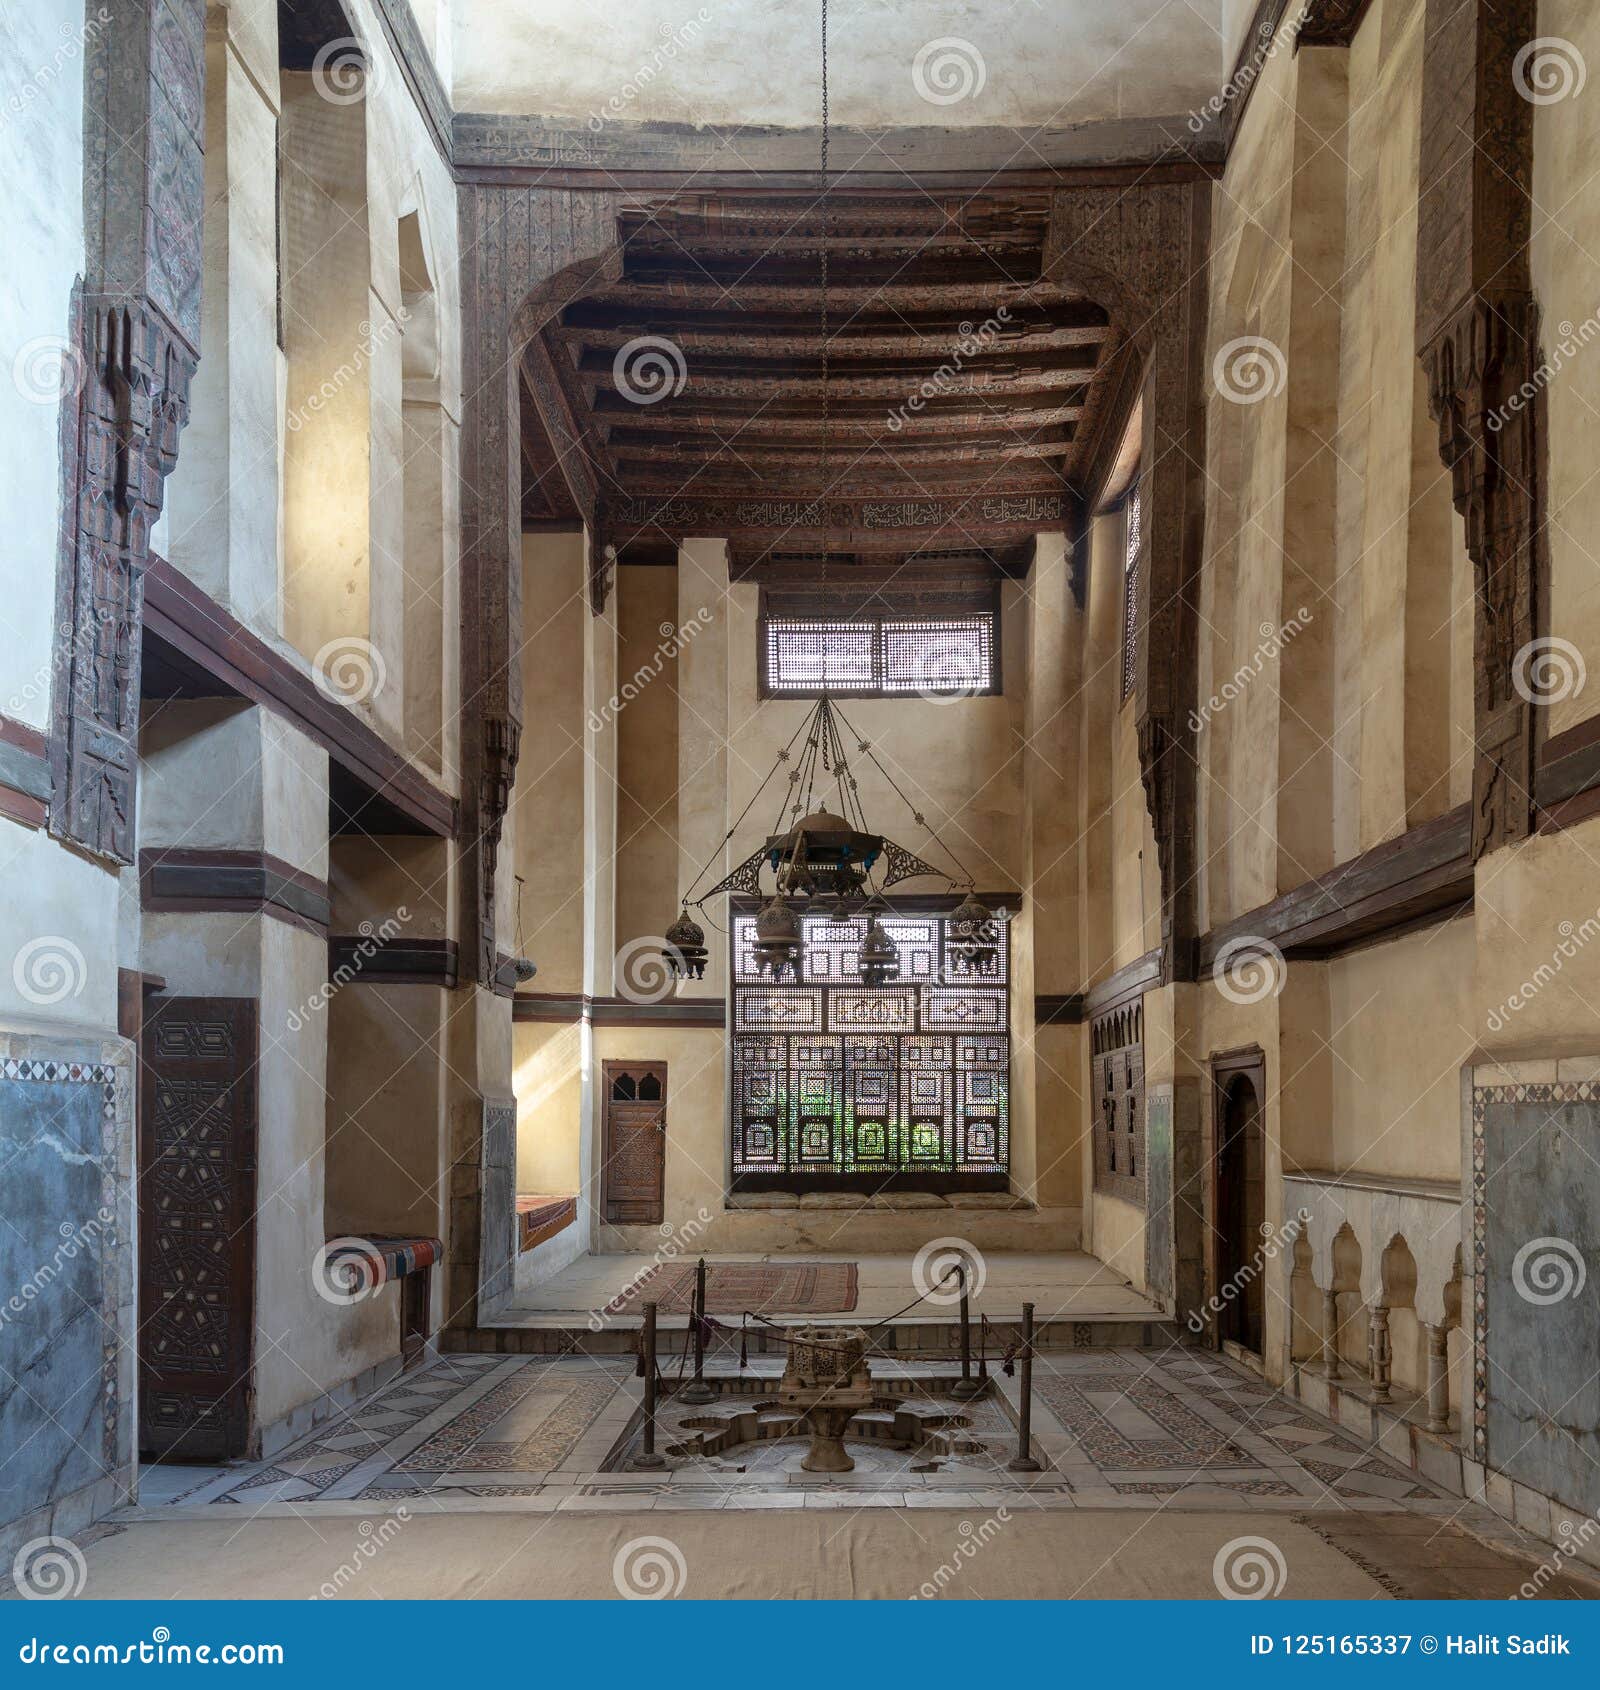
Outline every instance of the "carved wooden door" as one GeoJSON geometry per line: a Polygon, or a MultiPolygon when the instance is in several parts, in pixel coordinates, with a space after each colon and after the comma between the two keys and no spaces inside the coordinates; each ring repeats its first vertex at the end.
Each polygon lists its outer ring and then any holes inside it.
{"type": "Polygon", "coordinates": [[[607,1223],[659,1225],[663,1217],[667,1069],[665,1064],[608,1062],[603,1065],[605,1105],[603,1208],[607,1223]]]}
{"type": "Polygon", "coordinates": [[[246,1454],[251,1422],[258,1103],[257,1052],[258,1003],[255,999],[156,997],[148,1003],[141,1040],[142,1098],[139,1127],[139,1405],[141,1450],[170,1459],[212,1461],[246,1454]]]}

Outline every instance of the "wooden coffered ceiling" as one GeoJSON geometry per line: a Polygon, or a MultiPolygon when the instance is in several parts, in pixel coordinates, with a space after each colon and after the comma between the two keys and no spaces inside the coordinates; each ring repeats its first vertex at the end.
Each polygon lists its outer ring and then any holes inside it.
{"type": "Polygon", "coordinates": [[[523,356],[524,520],[533,525],[591,519],[611,542],[725,533],[745,549],[906,551],[1006,546],[1041,528],[1061,527],[1110,469],[1132,397],[1121,344],[1103,309],[1074,289],[1043,279],[1049,201],[1045,195],[950,199],[834,194],[825,212],[815,195],[709,198],[619,217],[620,256],[599,284],[561,309],[523,356]],[[821,282],[824,249],[829,267],[831,449],[824,455],[821,282]]]}

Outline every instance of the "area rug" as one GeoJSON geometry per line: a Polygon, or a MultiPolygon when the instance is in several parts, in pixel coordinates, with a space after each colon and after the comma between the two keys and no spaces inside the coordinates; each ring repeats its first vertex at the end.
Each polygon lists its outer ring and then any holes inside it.
{"type": "MultiPolygon", "coordinates": [[[[720,1316],[736,1316],[746,1311],[770,1315],[846,1313],[856,1309],[858,1293],[858,1264],[851,1262],[805,1264],[743,1263],[707,1264],[707,1313],[720,1316]]],[[[640,1313],[643,1301],[655,1299],[660,1314],[687,1314],[691,1310],[696,1273],[694,1263],[672,1263],[653,1266],[607,1305],[605,1314],[640,1313]]]]}

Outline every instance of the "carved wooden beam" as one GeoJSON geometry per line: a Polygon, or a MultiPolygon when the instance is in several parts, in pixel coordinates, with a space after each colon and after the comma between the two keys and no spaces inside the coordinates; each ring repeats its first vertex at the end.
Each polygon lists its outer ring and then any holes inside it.
{"type": "Polygon", "coordinates": [[[174,467],[199,345],[203,204],[204,0],[109,0],[99,15],[108,26],[89,35],[85,133],[86,287],[74,291],[66,367],[75,379],[62,402],[62,522],[57,563],[57,642],[53,664],[51,833],[84,850],[120,863],[133,862],[142,601],[150,533],[161,512],[165,480],[174,467]]]}
{"type": "Polygon", "coordinates": [[[1141,775],[1162,877],[1162,967],[1167,981],[1192,979],[1195,962],[1195,754],[1189,719],[1194,699],[1198,644],[1196,595],[1204,522],[1204,410],[1202,401],[1209,215],[1208,194],[1180,187],[1157,187],[1137,196],[1070,191],[1057,195],[1051,239],[1052,273],[1069,274],[1077,267],[1101,279],[1100,301],[1114,312],[1141,384],[1143,431],[1141,482],[1147,541],[1138,587],[1135,690],[1141,775]]]}
{"type": "Polygon", "coordinates": [[[1023,541],[1040,529],[1059,528],[1067,519],[1070,501],[1067,492],[994,492],[814,501],[802,495],[796,498],[713,496],[643,496],[620,499],[607,508],[619,538],[653,535],[733,534],[748,542],[765,538],[794,550],[806,550],[826,531],[831,546],[859,546],[879,550],[992,547],[1023,541]]]}
{"type": "Polygon", "coordinates": [[[1533,706],[1515,687],[1517,657],[1537,633],[1545,468],[1541,405],[1522,402],[1539,384],[1539,310],[1531,289],[1528,249],[1531,227],[1532,105],[1518,90],[1513,68],[1518,49],[1537,34],[1537,0],[1427,0],[1417,262],[1417,344],[1428,378],[1429,402],[1475,572],[1475,740],[1472,857],[1525,837],[1532,828],[1536,729],[1533,706]]]}

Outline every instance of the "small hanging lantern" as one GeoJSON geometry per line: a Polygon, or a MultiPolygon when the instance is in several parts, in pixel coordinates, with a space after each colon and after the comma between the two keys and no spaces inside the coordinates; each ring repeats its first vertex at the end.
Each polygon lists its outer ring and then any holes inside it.
{"type": "Polygon", "coordinates": [[[798,976],[802,947],[800,922],[781,890],[763,906],[757,917],[753,954],[758,968],[776,982],[798,976]]]}
{"type": "Polygon", "coordinates": [[[995,916],[969,889],[965,897],[948,918],[945,953],[948,972],[958,976],[989,973],[994,970],[998,955],[998,927],[995,916]]]}
{"type": "Polygon", "coordinates": [[[708,957],[703,929],[692,919],[686,905],[679,917],[667,931],[661,953],[670,974],[675,978],[703,979],[708,957]]]}
{"type": "Polygon", "coordinates": [[[900,961],[897,949],[890,937],[879,923],[876,913],[868,911],[866,931],[858,951],[858,970],[862,983],[869,987],[877,987],[893,983],[899,978],[900,961]]]}

